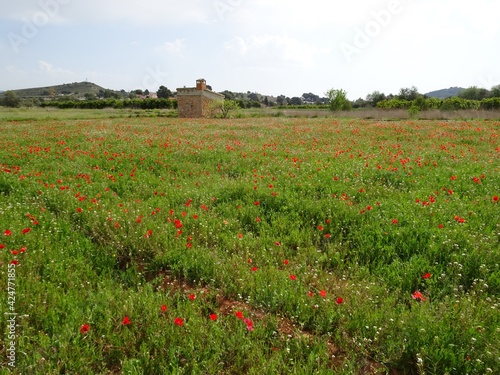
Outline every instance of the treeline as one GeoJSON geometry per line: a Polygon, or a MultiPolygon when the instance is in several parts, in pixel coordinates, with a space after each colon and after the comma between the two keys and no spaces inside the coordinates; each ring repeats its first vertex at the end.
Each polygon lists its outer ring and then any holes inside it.
{"type": "Polygon", "coordinates": [[[129,99],[117,99],[111,98],[109,99],[85,100],[84,101],[78,100],[60,100],[44,101],[40,103],[40,107],[52,107],[62,109],[98,109],[111,108],[120,109],[124,108],[137,109],[177,109],[177,101],[172,99],[163,98],[129,99]]]}
{"type": "Polygon", "coordinates": [[[395,99],[384,100],[377,102],[376,107],[383,109],[406,109],[408,110],[412,108],[420,110],[438,109],[446,111],[453,110],[477,110],[481,109],[486,110],[491,110],[500,109],[500,97],[485,98],[480,100],[470,99],[466,99],[458,97],[453,97],[444,99],[419,97],[413,100],[399,99],[395,98],[395,99]]]}

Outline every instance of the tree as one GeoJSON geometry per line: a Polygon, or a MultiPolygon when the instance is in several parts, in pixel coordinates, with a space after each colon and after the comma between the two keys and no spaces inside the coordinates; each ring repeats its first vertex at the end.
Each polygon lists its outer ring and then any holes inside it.
{"type": "Polygon", "coordinates": [[[333,88],[328,91],[324,94],[328,97],[328,103],[330,110],[334,111],[338,111],[342,110],[344,111],[348,111],[352,109],[352,105],[347,98],[347,92],[342,89],[333,89],[333,88]]]}
{"type": "Polygon", "coordinates": [[[500,85],[496,85],[491,88],[489,97],[495,97],[499,98],[500,96],[500,85]]]}
{"type": "Polygon", "coordinates": [[[399,99],[402,99],[410,101],[415,100],[420,94],[418,93],[418,89],[414,86],[410,87],[412,88],[401,88],[399,93],[398,96],[399,99]]]}
{"type": "Polygon", "coordinates": [[[458,95],[459,98],[467,99],[472,100],[481,100],[488,96],[489,93],[487,89],[481,88],[475,87],[477,86],[473,86],[468,88],[461,91],[458,95]]]}
{"type": "Polygon", "coordinates": [[[377,103],[381,101],[386,99],[386,98],[385,94],[378,91],[374,91],[366,96],[366,101],[369,102],[372,107],[376,107],[377,103]]]}
{"type": "Polygon", "coordinates": [[[281,106],[286,105],[286,97],[283,95],[279,95],[277,98],[277,104],[281,106]]]}
{"type": "Polygon", "coordinates": [[[172,92],[165,86],[161,85],[158,90],[157,93],[157,97],[160,98],[169,98],[173,96],[172,92]]]}
{"type": "Polygon", "coordinates": [[[0,104],[1,104],[8,107],[20,107],[21,103],[21,100],[14,91],[6,91],[0,104]]]}
{"type": "Polygon", "coordinates": [[[241,108],[235,100],[221,100],[219,101],[215,101],[211,103],[210,108],[211,111],[214,116],[218,114],[219,112],[222,117],[223,118],[227,118],[228,115],[230,111],[235,110],[241,108]]]}
{"type": "Polygon", "coordinates": [[[290,104],[293,105],[301,105],[302,103],[302,99],[298,97],[292,97],[290,100],[290,104]]]}

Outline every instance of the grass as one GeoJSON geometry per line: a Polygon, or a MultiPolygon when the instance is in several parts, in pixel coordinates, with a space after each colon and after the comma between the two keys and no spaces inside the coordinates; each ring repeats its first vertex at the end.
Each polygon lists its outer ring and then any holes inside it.
{"type": "MultiPolygon", "coordinates": [[[[124,374],[355,373],[427,374],[456,373],[499,373],[500,223],[499,123],[494,121],[378,120],[323,118],[249,118],[226,120],[185,120],[161,117],[109,117],[101,111],[87,118],[80,112],[65,112],[69,118],[27,115],[23,122],[7,115],[0,123],[0,223],[1,307],[16,315],[15,367],[9,366],[8,345],[1,346],[3,374],[124,374]]],[[[1,314],[0,327],[9,334],[9,315],[1,314]]]]}

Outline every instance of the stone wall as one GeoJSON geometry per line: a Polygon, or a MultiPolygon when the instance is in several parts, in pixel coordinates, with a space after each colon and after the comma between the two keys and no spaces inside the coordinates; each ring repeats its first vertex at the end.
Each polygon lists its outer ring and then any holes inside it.
{"type": "Polygon", "coordinates": [[[208,117],[210,114],[210,104],[214,101],[219,100],[219,101],[224,99],[224,95],[213,92],[209,90],[201,90],[194,88],[179,88],[177,91],[177,100],[179,117],[184,118],[191,118],[208,117]]]}

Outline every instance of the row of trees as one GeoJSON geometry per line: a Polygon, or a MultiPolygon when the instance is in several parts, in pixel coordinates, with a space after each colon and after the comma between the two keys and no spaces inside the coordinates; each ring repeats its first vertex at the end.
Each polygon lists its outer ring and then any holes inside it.
{"type": "Polygon", "coordinates": [[[119,109],[123,108],[140,109],[177,109],[177,102],[178,101],[164,98],[155,99],[157,98],[142,99],[136,98],[134,99],[113,99],[85,100],[83,101],[79,100],[45,101],[40,103],[40,107],[55,107],[61,109],[69,109],[73,108],[78,109],[95,109],[112,108],[119,109]]]}

